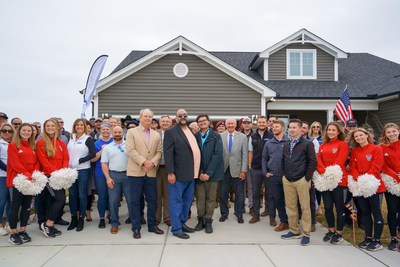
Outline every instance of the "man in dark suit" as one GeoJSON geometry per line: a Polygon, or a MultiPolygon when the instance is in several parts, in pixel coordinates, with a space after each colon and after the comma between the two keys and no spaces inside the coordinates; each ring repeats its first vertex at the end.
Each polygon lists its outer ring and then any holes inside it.
{"type": "Polygon", "coordinates": [[[165,168],[168,178],[168,188],[169,198],[170,216],[172,228],[171,229],[172,233],[179,238],[187,239],[190,236],[185,233],[191,233],[195,230],[189,227],[185,224],[187,220],[194,193],[194,179],[198,178],[200,166],[200,150],[195,137],[190,129],[187,125],[187,112],[183,109],[178,109],[176,116],[177,124],[165,132],[163,145],[164,149],[165,168]]]}

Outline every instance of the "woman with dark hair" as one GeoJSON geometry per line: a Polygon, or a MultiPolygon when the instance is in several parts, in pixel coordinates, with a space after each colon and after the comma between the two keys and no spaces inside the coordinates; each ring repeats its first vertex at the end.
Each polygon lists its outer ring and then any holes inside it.
{"type": "Polygon", "coordinates": [[[84,119],[81,118],[74,121],[70,140],[67,147],[69,155],[69,168],[78,170],[78,179],[73,183],[69,189],[69,204],[71,212],[71,222],[67,230],[72,230],[76,227],[77,232],[83,229],[86,212],[87,198],[87,188],[90,175],[90,160],[95,157],[95,151],[94,142],[89,133],[89,129],[84,119]],[[79,221],[77,216],[79,210],[79,221]]]}
{"type": "Polygon", "coordinates": [[[36,153],[35,154],[36,146],[33,134],[32,136],[33,130],[31,125],[27,123],[22,123],[18,128],[13,140],[8,147],[7,172],[7,185],[10,189],[11,197],[11,207],[9,213],[10,226],[11,230],[11,235],[9,239],[9,242],[14,245],[19,245],[26,242],[30,242],[31,240],[30,236],[25,231],[29,218],[30,205],[33,195],[25,195],[15,188],[14,179],[20,174],[24,175],[27,179],[31,178],[34,171],[39,169],[36,153]],[[20,220],[20,229],[18,233],[17,229],[18,217],[20,220]]]}
{"type": "Polygon", "coordinates": [[[33,131],[33,137],[35,141],[37,140],[39,135],[39,131],[38,127],[34,124],[31,124],[33,131]]]}
{"type": "MultiPolygon", "coordinates": [[[[54,172],[64,168],[68,168],[69,158],[67,147],[65,143],[59,139],[58,122],[53,119],[48,119],[43,123],[42,139],[38,140],[37,145],[37,154],[42,170],[48,178],[54,172]]],[[[64,189],[56,190],[47,185],[38,198],[38,219],[40,227],[46,237],[55,237],[61,235],[61,231],[57,230],[54,226],[54,221],[64,205],[65,201],[65,193],[64,189]],[[47,199],[50,198],[49,204],[47,207],[47,199]]]]}
{"type": "MultiPolygon", "coordinates": [[[[324,134],[323,143],[319,148],[317,163],[317,170],[319,174],[327,176],[329,171],[327,171],[328,168],[332,169],[332,173],[337,179],[338,183],[335,185],[333,190],[321,190],[325,208],[325,216],[327,220],[329,229],[328,233],[324,236],[323,241],[337,244],[343,241],[342,233],[346,217],[345,210],[344,196],[347,196],[347,172],[345,167],[345,163],[348,157],[349,150],[349,146],[345,141],[345,135],[343,127],[338,122],[331,122],[325,127],[324,134]],[[335,232],[335,219],[334,217],[333,206],[335,206],[337,217],[337,228],[335,232]],[[332,168],[337,168],[336,170],[332,168]]],[[[317,189],[317,183],[315,183],[316,187],[317,189]]]]}
{"type": "Polygon", "coordinates": [[[380,174],[382,170],[384,162],[383,156],[383,152],[381,147],[373,144],[373,139],[369,132],[363,128],[358,128],[351,132],[349,143],[354,146],[351,152],[349,164],[349,173],[353,177],[348,179],[348,186],[354,195],[359,194],[358,201],[362,211],[365,234],[365,240],[360,243],[358,247],[371,251],[375,251],[383,249],[380,239],[383,230],[384,222],[382,217],[381,208],[383,194],[386,190],[380,174]],[[356,187],[359,192],[352,188],[353,178],[358,186],[356,187]],[[374,226],[373,228],[371,213],[374,218],[374,226]],[[374,236],[372,233],[374,227],[374,236]]]}

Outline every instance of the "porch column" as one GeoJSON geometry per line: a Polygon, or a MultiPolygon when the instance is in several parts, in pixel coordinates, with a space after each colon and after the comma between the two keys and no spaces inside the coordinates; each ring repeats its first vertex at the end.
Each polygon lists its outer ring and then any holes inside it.
{"type": "Polygon", "coordinates": [[[326,109],[327,115],[327,123],[329,123],[333,121],[334,119],[334,109],[328,109],[327,111],[326,109]]]}

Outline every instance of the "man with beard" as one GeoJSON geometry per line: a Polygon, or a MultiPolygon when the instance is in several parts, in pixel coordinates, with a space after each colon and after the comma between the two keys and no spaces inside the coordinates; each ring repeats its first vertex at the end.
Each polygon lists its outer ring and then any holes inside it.
{"type": "Polygon", "coordinates": [[[164,151],[165,167],[168,178],[168,189],[169,197],[170,217],[172,226],[171,230],[173,234],[179,238],[186,239],[190,237],[185,233],[193,233],[194,229],[189,227],[185,224],[188,218],[189,210],[193,199],[194,189],[194,179],[198,179],[200,167],[200,150],[195,137],[187,124],[188,113],[183,109],[179,109],[176,114],[176,118],[177,124],[165,132],[163,148],[164,146],[164,151]]]}
{"type": "Polygon", "coordinates": [[[109,199],[110,207],[109,207],[111,219],[111,228],[110,233],[115,234],[118,232],[119,220],[118,212],[121,193],[124,194],[129,210],[130,204],[130,200],[129,181],[126,173],[128,161],[128,157],[126,153],[126,144],[123,138],[124,134],[123,129],[119,126],[117,126],[112,130],[113,142],[105,146],[102,153],[101,162],[102,170],[106,178],[107,182],[109,199]]]}

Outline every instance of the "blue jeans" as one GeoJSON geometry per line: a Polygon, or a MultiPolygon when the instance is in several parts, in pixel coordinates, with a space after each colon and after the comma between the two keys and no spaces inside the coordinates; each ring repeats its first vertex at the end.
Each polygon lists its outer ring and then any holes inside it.
{"type": "Polygon", "coordinates": [[[110,214],[111,218],[111,226],[120,226],[119,219],[119,205],[121,193],[123,193],[125,197],[126,201],[128,205],[128,212],[130,209],[130,187],[129,180],[125,173],[121,173],[112,171],[110,171],[110,176],[114,182],[114,186],[112,189],[108,187],[109,205],[110,214]]]}
{"type": "Polygon", "coordinates": [[[79,170],[78,171],[78,176],[77,180],[73,183],[69,189],[69,204],[71,212],[71,216],[77,216],[78,206],[78,197],[79,199],[79,217],[84,219],[86,214],[87,196],[87,190],[88,182],[90,175],[90,168],[87,169],[79,170]]]}
{"type": "Polygon", "coordinates": [[[107,208],[108,198],[108,188],[107,184],[106,179],[105,177],[99,177],[97,176],[95,177],[96,181],[96,187],[98,195],[98,200],[97,207],[100,219],[105,217],[105,212],[107,208]]]}
{"type": "Polygon", "coordinates": [[[245,181],[240,180],[240,178],[234,178],[231,176],[229,166],[224,174],[224,178],[220,184],[220,211],[222,216],[228,216],[229,210],[227,206],[230,187],[231,181],[233,186],[235,197],[234,214],[239,218],[243,217],[245,201],[244,196],[244,191],[245,181]]]}
{"type": "Polygon", "coordinates": [[[288,223],[288,217],[286,212],[284,196],[283,185],[282,180],[282,176],[272,176],[268,178],[264,177],[265,184],[268,191],[269,203],[269,214],[270,218],[275,218],[276,214],[276,210],[278,211],[279,217],[281,223],[288,223]]]}
{"type": "Polygon", "coordinates": [[[144,195],[147,205],[148,230],[153,230],[156,226],[156,218],[155,218],[157,207],[157,193],[156,178],[146,176],[138,177],[129,176],[130,190],[130,198],[131,202],[130,209],[130,215],[132,226],[133,231],[141,229],[141,199],[144,192],[144,195]]]}
{"type": "Polygon", "coordinates": [[[174,185],[168,183],[169,202],[170,212],[170,218],[172,227],[171,230],[172,233],[175,234],[182,231],[182,225],[187,221],[190,207],[192,203],[194,192],[194,186],[195,180],[186,182],[176,181],[174,185]]]}
{"type": "Polygon", "coordinates": [[[9,222],[9,217],[8,217],[11,204],[9,190],[6,185],[6,177],[0,177],[0,217],[2,221],[4,209],[6,210],[6,222],[9,222]]]}

